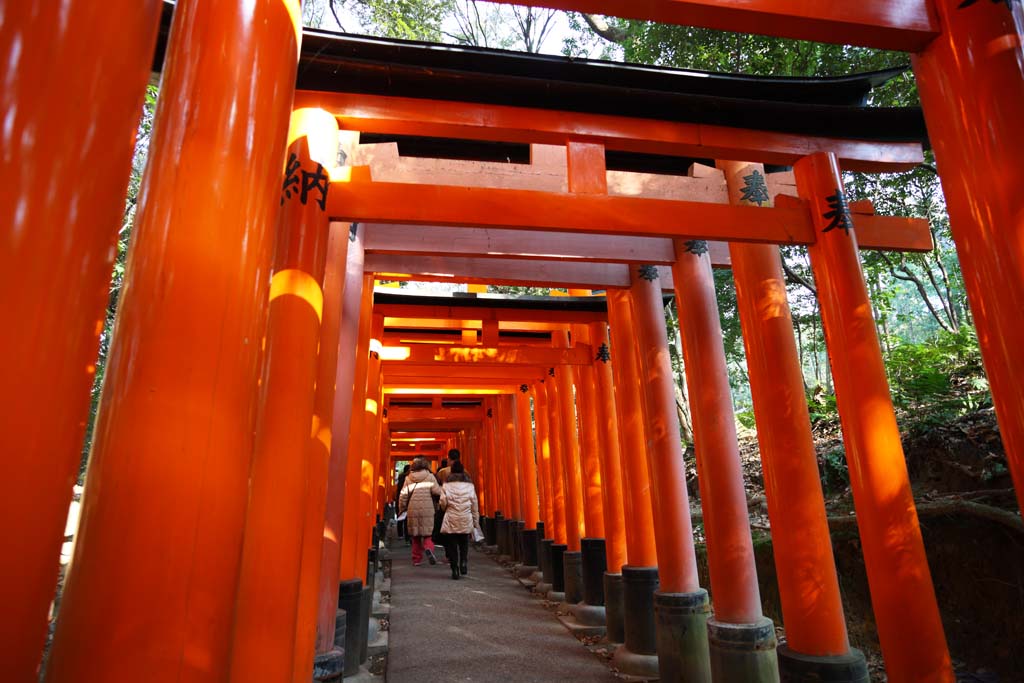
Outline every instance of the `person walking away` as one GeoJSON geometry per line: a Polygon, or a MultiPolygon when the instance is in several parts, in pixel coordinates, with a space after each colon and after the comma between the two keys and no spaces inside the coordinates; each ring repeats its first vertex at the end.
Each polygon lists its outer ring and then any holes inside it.
{"type": "Polygon", "coordinates": [[[428,462],[424,458],[418,457],[412,461],[411,469],[399,498],[399,513],[407,512],[406,526],[407,532],[412,538],[412,561],[414,566],[421,565],[424,552],[431,564],[436,564],[434,553],[434,544],[431,537],[433,531],[435,510],[432,495],[440,495],[441,491],[433,474],[430,473],[428,462]]]}
{"type": "MultiPolygon", "coordinates": [[[[442,469],[438,470],[437,477],[439,484],[444,485],[451,471],[451,466],[456,462],[461,462],[461,455],[459,449],[449,449],[447,461],[442,461],[442,469]]],[[[470,475],[463,470],[467,477],[470,475]]]]}
{"type": "Polygon", "coordinates": [[[442,532],[446,540],[446,553],[450,562],[452,579],[456,580],[468,573],[468,550],[469,538],[474,528],[479,529],[479,509],[476,491],[474,486],[465,472],[461,462],[456,461],[451,465],[446,484],[441,490],[440,507],[445,510],[442,526],[442,532]]]}
{"type": "MultiPolygon", "coordinates": [[[[399,499],[404,486],[405,481],[410,471],[410,465],[406,464],[398,477],[395,490],[395,495],[394,499],[396,514],[400,516],[399,505],[399,499]]],[[[406,524],[406,519],[402,519],[397,522],[397,535],[405,540],[408,546],[411,542],[407,533],[406,524]]]]}

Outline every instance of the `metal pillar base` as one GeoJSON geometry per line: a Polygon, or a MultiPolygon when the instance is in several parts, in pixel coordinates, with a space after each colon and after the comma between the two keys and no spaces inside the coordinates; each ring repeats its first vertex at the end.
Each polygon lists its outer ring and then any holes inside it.
{"type": "Polygon", "coordinates": [[[781,683],[870,683],[870,678],[865,657],[861,651],[852,648],[847,655],[831,656],[814,656],[797,653],[784,644],[777,649],[781,683]]]}
{"type": "MultiPolygon", "coordinates": [[[[639,567],[623,566],[622,575],[624,614],[624,644],[615,650],[612,663],[621,673],[638,678],[655,679],[659,678],[654,607],[654,595],[659,585],[657,567],[639,567]]],[[[730,681],[735,679],[721,679],[730,681]]]]}
{"type": "Polygon", "coordinates": [[[655,592],[654,597],[654,606],[656,618],[656,634],[660,676],[663,681],[684,681],[688,683],[711,683],[707,621],[710,614],[710,606],[707,592],[703,589],[690,593],[667,593],[655,592]]]}
{"type": "Polygon", "coordinates": [[[605,572],[603,578],[605,601],[605,624],[606,628],[605,641],[610,644],[619,644],[624,642],[624,600],[622,575],[618,573],[611,573],[605,572]]]}
{"type": "Polygon", "coordinates": [[[780,681],[779,666],[776,653],[777,644],[773,621],[765,617],[753,624],[732,624],[720,622],[712,618],[707,621],[708,639],[712,679],[716,681],[743,681],[751,683],[776,683],[780,681]]]}
{"type": "Polygon", "coordinates": [[[361,664],[365,663],[368,658],[368,647],[370,640],[370,627],[373,591],[372,586],[365,586],[362,591],[361,598],[361,610],[359,627],[360,631],[360,639],[359,662],[361,664]]]}
{"type": "MultiPolygon", "coordinates": [[[[357,579],[340,582],[338,605],[340,612],[345,614],[345,628],[343,633],[345,661],[344,671],[345,675],[350,676],[358,672],[360,663],[360,654],[364,645],[359,639],[362,632],[360,622],[367,621],[368,615],[362,613],[362,598],[363,590],[362,581],[357,579]]],[[[338,631],[336,625],[336,645],[338,631]]]]}
{"type": "Polygon", "coordinates": [[[327,681],[338,680],[343,676],[345,659],[344,651],[339,648],[335,647],[325,653],[315,655],[314,659],[313,676],[313,681],[327,681]]]}
{"type": "Polygon", "coordinates": [[[557,544],[553,543],[551,546],[551,565],[551,581],[554,591],[560,593],[564,593],[565,589],[564,557],[567,547],[565,544],[557,544]]]}
{"type": "Polygon", "coordinates": [[[566,604],[564,609],[568,609],[580,602],[583,598],[582,589],[582,553],[579,551],[565,551],[562,558],[565,600],[566,604]]]}

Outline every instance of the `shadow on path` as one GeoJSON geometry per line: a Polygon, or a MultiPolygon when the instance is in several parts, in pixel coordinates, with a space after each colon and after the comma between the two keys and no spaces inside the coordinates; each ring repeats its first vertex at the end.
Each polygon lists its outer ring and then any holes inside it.
{"type": "Polygon", "coordinates": [[[451,579],[447,563],[412,567],[410,550],[398,541],[392,546],[391,601],[388,666],[388,683],[421,683],[457,681],[514,681],[545,682],[568,681],[616,681],[614,674],[559,624],[553,613],[547,610],[506,571],[483,553],[470,550],[469,575],[457,581],[451,579]]]}

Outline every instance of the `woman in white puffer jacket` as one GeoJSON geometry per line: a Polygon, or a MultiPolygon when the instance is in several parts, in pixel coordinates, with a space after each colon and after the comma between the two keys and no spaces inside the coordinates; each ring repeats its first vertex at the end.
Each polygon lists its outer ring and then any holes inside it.
{"type": "Polygon", "coordinates": [[[469,537],[475,527],[479,530],[479,509],[476,491],[461,463],[457,461],[450,467],[450,473],[442,489],[439,504],[445,511],[441,531],[446,542],[446,554],[449,559],[453,581],[468,573],[468,547],[469,537]]]}

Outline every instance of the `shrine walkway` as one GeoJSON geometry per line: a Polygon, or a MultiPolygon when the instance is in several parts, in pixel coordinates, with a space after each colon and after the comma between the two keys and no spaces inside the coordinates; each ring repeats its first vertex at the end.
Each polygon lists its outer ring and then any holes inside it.
{"type": "Polygon", "coordinates": [[[599,658],[590,652],[559,623],[554,614],[526,590],[504,569],[482,552],[470,551],[469,575],[458,581],[451,580],[447,564],[411,566],[411,550],[400,541],[392,543],[391,605],[387,680],[391,683],[421,683],[456,681],[504,681],[555,682],[583,680],[596,682],[618,680],[599,658]]]}

